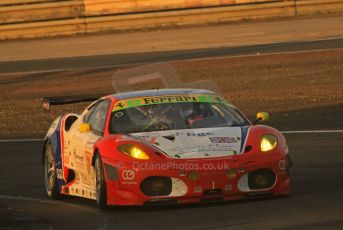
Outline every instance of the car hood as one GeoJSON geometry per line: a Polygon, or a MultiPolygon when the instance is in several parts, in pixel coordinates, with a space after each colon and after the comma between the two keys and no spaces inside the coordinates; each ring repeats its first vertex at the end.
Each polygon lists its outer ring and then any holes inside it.
{"type": "Polygon", "coordinates": [[[131,135],[151,143],[154,146],[166,154],[173,158],[185,159],[196,158],[220,157],[234,155],[240,153],[246,136],[247,127],[220,127],[216,128],[189,129],[179,130],[174,130],[138,133],[131,134],[131,135]]]}

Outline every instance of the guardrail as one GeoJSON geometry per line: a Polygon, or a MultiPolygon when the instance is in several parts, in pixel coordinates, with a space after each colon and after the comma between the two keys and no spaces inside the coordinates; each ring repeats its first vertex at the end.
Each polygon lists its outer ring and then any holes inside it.
{"type": "Polygon", "coordinates": [[[86,24],[84,19],[67,19],[63,20],[59,20],[39,22],[26,23],[14,24],[0,25],[0,39],[4,40],[7,39],[31,38],[48,37],[69,35],[86,34],[86,24]]]}
{"type": "Polygon", "coordinates": [[[200,8],[204,7],[223,6],[252,3],[281,2],[285,0],[171,0],[167,1],[155,0],[141,0],[137,1],[131,0],[119,0],[115,1],[111,0],[84,0],[85,6],[85,15],[88,16],[111,15],[112,14],[135,13],[146,12],[159,11],[181,9],[200,8]]]}
{"type": "Polygon", "coordinates": [[[49,2],[53,2],[64,1],[62,0],[0,0],[0,6],[7,5],[16,5],[31,4],[36,3],[49,2]]]}
{"type": "Polygon", "coordinates": [[[296,15],[301,15],[320,14],[326,14],[343,12],[343,0],[295,0],[295,7],[296,15]]]}
{"type": "Polygon", "coordinates": [[[62,1],[42,0],[25,0],[21,1],[13,0],[0,0],[0,39],[30,38],[63,35],[83,34],[104,31],[111,31],[181,25],[189,25],[255,19],[281,17],[287,17],[299,15],[303,15],[316,14],[320,13],[325,14],[343,12],[343,0],[235,0],[172,0],[168,1],[148,0],[119,0],[115,1],[105,0],[66,0],[62,1]]]}
{"type": "Polygon", "coordinates": [[[291,2],[285,1],[287,2],[276,2],[272,4],[246,5],[225,6],[221,7],[207,8],[187,10],[170,11],[160,12],[153,12],[141,14],[135,14],[111,16],[93,17],[86,17],[87,29],[87,33],[111,30],[117,30],[136,29],[144,27],[148,28],[158,26],[158,27],[178,25],[189,25],[211,23],[219,22],[236,21],[244,19],[249,19],[268,18],[278,16],[294,16],[294,10],[291,2]]]}
{"type": "Polygon", "coordinates": [[[11,23],[39,21],[47,20],[51,20],[65,18],[75,18],[79,17],[83,15],[85,10],[83,2],[75,0],[73,1],[56,1],[42,2],[35,4],[31,4],[9,5],[4,7],[0,5],[0,24],[6,24],[11,23]]]}

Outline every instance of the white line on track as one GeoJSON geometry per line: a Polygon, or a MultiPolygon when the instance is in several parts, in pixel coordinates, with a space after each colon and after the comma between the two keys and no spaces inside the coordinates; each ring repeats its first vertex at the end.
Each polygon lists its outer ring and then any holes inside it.
{"type": "Polygon", "coordinates": [[[270,52],[263,53],[265,52],[252,54],[235,55],[231,56],[231,55],[224,56],[226,55],[214,57],[194,58],[190,59],[178,60],[167,61],[171,63],[181,61],[187,62],[189,61],[208,60],[217,60],[226,59],[233,58],[231,59],[248,57],[253,57],[260,56],[258,57],[269,56],[278,55],[297,54],[316,53],[326,51],[343,51],[343,48],[331,48],[327,49],[316,49],[310,50],[290,51],[272,52],[268,53],[270,52]]]}
{"type": "MultiPolygon", "coordinates": [[[[166,62],[172,63],[182,61],[189,62],[187,61],[208,60],[217,60],[230,58],[234,58],[251,57],[258,56],[281,55],[291,54],[304,53],[319,52],[328,51],[342,51],[343,48],[330,48],[326,49],[320,49],[306,50],[292,51],[270,52],[272,53],[266,52],[265,54],[262,50],[262,53],[248,54],[238,55],[230,56],[232,55],[227,55],[216,57],[211,57],[195,58],[180,60],[171,60],[166,62]]],[[[98,70],[115,68],[124,67],[137,66],[146,64],[150,64],[152,63],[138,62],[137,63],[133,63],[118,65],[107,65],[95,67],[77,68],[65,68],[46,70],[28,71],[8,73],[0,73],[0,76],[16,75],[29,74],[52,73],[57,72],[71,71],[73,70],[77,71],[86,70],[98,70]]],[[[111,53],[107,54],[100,54],[88,55],[90,56],[85,55],[65,57],[66,58],[78,58],[98,56],[114,54],[131,54],[129,53],[111,53]]],[[[320,39],[308,41],[311,42],[328,41],[332,40],[336,40],[339,38],[331,38],[327,39],[320,39]]],[[[30,60],[43,60],[56,59],[54,58],[48,58],[44,59],[27,59],[30,60]]],[[[283,44],[281,43],[277,43],[263,44],[256,44],[259,45],[264,45],[283,44]]],[[[179,51],[177,50],[162,50],[165,51],[179,51]]],[[[231,48],[235,48],[234,46],[231,48]]],[[[141,52],[144,53],[146,52],[141,52]]]]}
{"type": "Polygon", "coordinates": [[[75,68],[64,68],[48,70],[27,71],[19,72],[0,73],[0,77],[2,76],[6,76],[11,75],[11,76],[15,75],[32,74],[54,73],[58,72],[75,71],[79,71],[98,70],[103,70],[115,68],[121,68],[125,67],[138,66],[146,64],[146,65],[150,63],[141,62],[137,62],[137,63],[124,64],[120,65],[108,65],[95,67],[75,68]]]}
{"type": "MultiPolygon", "coordinates": [[[[281,133],[286,134],[304,134],[319,133],[317,134],[324,133],[343,133],[343,130],[301,130],[297,131],[281,131],[281,133]]],[[[17,142],[35,142],[44,141],[44,139],[6,139],[2,140],[0,140],[0,143],[17,142]]]]}
{"type": "Polygon", "coordinates": [[[305,130],[303,131],[282,131],[283,134],[302,134],[317,133],[343,133],[343,130],[305,130]]]}
{"type": "Polygon", "coordinates": [[[0,140],[0,143],[9,142],[35,142],[42,141],[45,139],[6,139],[8,140],[4,139],[6,140],[0,140]]]}
{"type": "Polygon", "coordinates": [[[19,196],[1,195],[0,194],[0,199],[10,200],[14,200],[21,201],[38,203],[52,205],[56,206],[57,204],[64,205],[76,208],[82,209],[93,212],[96,212],[96,209],[79,205],[73,203],[69,203],[56,201],[42,199],[36,198],[27,197],[19,196]]]}
{"type": "Polygon", "coordinates": [[[0,199],[16,200],[23,201],[36,202],[48,204],[55,204],[58,202],[56,201],[47,200],[41,199],[28,197],[16,196],[4,195],[0,195],[0,199]]]}
{"type": "MultiPolygon", "coordinates": [[[[27,57],[11,58],[1,57],[0,61],[2,62],[6,61],[10,62],[27,61],[36,61],[53,59],[72,58],[76,58],[93,57],[110,55],[119,54],[117,55],[134,54],[154,53],[158,52],[181,51],[188,51],[205,49],[226,48],[238,48],[236,47],[242,48],[250,46],[259,46],[270,45],[289,44],[289,45],[296,44],[303,44],[317,42],[333,41],[343,39],[343,36],[335,36],[337,37],[321,38],[309,40],[278,41],[267,43],[259,42],[255,43],[236,45],[238,44],[228,44],[220,47],[216,46],[207,46],[203,47],[203,46],[191,48],[175,48],[153,49],[154,50],[148,49],[137,52],[128,51],[110,52],[90,53],[71,55],[67,56],[63,55],[58,55],[46,57],[34,57],[36,58],[27,57]]],[[[322,49],[325,50],[331,50],[329,49],[322,49]]]]}

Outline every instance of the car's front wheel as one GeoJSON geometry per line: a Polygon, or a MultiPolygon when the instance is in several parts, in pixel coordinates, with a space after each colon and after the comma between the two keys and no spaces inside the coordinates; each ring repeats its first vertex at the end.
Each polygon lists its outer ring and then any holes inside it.
{"type": "Polygon", "coordinates": [[[99,208],[103,209],[107,207],[107,197],[106,182],[105,182],[103,169],[101,157],[98,153],[95,158],[95,164],[96,182],[96,198],[97,204],[99,208]]]}
{"type": "Polygon", "coordinates": [[[44,149],[44,178],[46,191],[48,196],[53,199],[57,199],[61,197],[58,188],[56,172],[55,163],[55,154],[53,148],[53,147],[50,142],[47,142],[44,149]]]}

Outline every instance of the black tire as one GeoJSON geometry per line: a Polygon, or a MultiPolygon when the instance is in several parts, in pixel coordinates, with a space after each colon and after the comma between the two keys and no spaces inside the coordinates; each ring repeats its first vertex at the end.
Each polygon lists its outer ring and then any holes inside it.
{"type": "Polygon", "coordinates": [[[53,148],[53,147],[50,142],[45,143],[44,152],[44,165],[43,163],[44,169],[44,179],[46,191],[48,196],[52,199],[57,199],[61,198],[61,194],[59,192],[57,181],[57,177],[55,165],[55,154],[53,148]]]}
{"type": "Polygon", "coordinates": [[[98,153],[95,157],[95,163],[94,163],[96,178],[96,198],[97,204],[100,209],[105,209],[107,206],[107,193],[106,182],[105,182],[103,169],[101,157],[98,153]]]}

